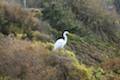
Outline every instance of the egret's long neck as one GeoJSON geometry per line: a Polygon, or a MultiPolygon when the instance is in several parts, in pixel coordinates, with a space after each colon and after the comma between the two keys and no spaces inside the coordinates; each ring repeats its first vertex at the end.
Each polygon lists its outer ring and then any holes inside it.
{"type": "Polygon", "coordinates": [[[63,34],[63,35],[65,42],[67,42],[67,38],[66,34],[63,34]]]}

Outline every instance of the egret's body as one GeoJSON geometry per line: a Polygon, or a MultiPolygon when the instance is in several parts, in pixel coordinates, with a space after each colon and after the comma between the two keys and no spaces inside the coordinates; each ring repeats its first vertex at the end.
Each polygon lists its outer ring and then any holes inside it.
{"type": "Polygon", "coordinates": [[[67,34],[70,32],[66,31],[63,33],[63,38],[57,40],[54,45],[54,49],[52,50],[55,50],[59,49],[64,48],[65,44],[66,46],[67,40],[67,34]]]}

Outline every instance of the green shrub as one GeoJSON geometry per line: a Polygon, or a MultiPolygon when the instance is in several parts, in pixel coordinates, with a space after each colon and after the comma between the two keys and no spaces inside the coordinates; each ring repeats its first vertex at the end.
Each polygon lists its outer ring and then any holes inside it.
{"type": "Polygon", "coordinates": [[[79,29],[81,26],[80,22],[77,20],[76,20],[75,16],[72,12],[71,8],[69,7],[67,2],[63,0],[59,1],[61,0],[55,0],[47,1],[43,0],[42,3],[43,7],[42,5],[43,11],[43,15],[44,13],[43,18],[44,20],[48,20],[49,22],[55,29],[63,31],[64,30],[68,30],[73,31],[79,29]]]}

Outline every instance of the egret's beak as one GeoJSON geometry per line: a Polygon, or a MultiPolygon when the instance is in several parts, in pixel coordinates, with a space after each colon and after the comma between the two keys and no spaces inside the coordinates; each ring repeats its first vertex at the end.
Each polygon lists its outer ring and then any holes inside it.
{"type": "Polygon", "coordinates": [[[69,31],[67,34],[68,35],[70,35],[69,31]]]}
{"type": "Polygon", "coordinates": [[[70,34],[68,31],[68,36],[70,34]]]}
{"type": "Polygon", "coordinates": [[[68,33],[68,35],[72,35],[72,33],[68,33]]]}

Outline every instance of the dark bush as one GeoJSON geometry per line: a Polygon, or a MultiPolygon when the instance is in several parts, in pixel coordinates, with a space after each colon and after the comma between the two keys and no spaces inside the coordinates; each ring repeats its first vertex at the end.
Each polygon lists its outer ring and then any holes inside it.
{"type": "Polygon", "coordinates": [[[117,12],[120,14],[120,0],[114,0],[114,4],[116,7],[117,12]]]}
{"type": "Polygon", "coordinates": [[[63,0],[55,0],[47,1],[43,0],[42,2],[42,6],[41,6],[43,9],[43,15],[44,13],[43,18],[44,20],[48,20],[51,25],[56,29],[61,31],[65,30],[69,30],[72,31],[77,30],[81,28],[81,23],[77,20],[76,20],[75,16],[70,7],[69,7],[67,2],[63,0]]]}

